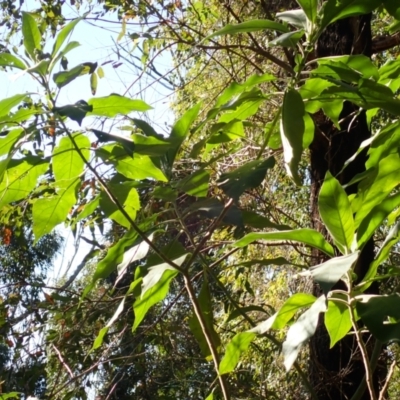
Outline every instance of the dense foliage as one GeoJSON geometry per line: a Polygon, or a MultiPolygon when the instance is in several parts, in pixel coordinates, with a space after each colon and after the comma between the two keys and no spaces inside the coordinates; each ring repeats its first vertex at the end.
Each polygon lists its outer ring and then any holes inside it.
{"type": "Polygon", "coordinates": [[[40,91],[17,93],[0,100],[0,219],[4,256],[0,277],[7,285],[1,291],[0,381],[4,383],[2,399],[32,396],[49,399],[239,399],[324,399],[328,398],[375,399],[396,398],[399,389],[397,368],[400,315],[398,287],[400,99],[400,63],[395,46],[399,45],[400,7],[390,0],[341,0],[254,1],[154,2],[142,0],[135,3],[112,1],[92,5],[70,2],[82,16],[70,19],[62,2],[43,2],[38,9],[19,8],[12,2],[2,2],[3,43],[0,49],[0,74],[29,75],[40,91]],[[177,120],[162,133],[157,122],[145,118],[151,106],[141,99],[115,93],[95,96],[104,71],[95,59],[69,66],[70,53],[79,47],[73,29],[87,21],[101,25],[105,18],[113,18],[121,30],[115,41],[118,64],[139,72],[139,79],[125,84],[131,88],[140,78],[175,92],[172,107],[177,120]],[[53,233],[61,223],[71,230],[77,242],[84,241],[92,246],[74,273],[50,289],[43,283],[46,267],[60,244],[53,233]],[[63,89],[87,79],[93,97],[63,103],[63,89]],[[168,59],[173,64],[168,73],[160,70],[159,62],[168,59]],[[19,382],[3,376],[11,371],[19,382]],[[324,354],[339,365],[325,363],[324,354]]]}

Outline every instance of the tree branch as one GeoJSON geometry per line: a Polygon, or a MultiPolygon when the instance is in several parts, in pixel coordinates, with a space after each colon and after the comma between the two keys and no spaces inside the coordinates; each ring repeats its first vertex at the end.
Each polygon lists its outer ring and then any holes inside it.
{"type": "Polygon", "coordinates": [[[372,42],[372,53],[375,54],[392,48],[396,46],[400,45],[400,32],[396,32],[398,33],[388,36],[379,36],[374,38],[372,42]]]}

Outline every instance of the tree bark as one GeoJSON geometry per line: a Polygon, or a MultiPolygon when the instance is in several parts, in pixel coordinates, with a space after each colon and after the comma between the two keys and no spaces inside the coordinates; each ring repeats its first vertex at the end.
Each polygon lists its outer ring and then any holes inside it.
{"type": "MultiPolygon", "coordinates": [[[[362,153],[341,173],[345,161],[355,154],[362,141],[370,137],[370,131],[364,110],[357,115],[358,107],[350,102],[344,102],[340,118],[340,130],[335,127],[332,122],[321,111],[314,116],[316,129],[314,139],[310,147],[310,166],[311,188],[310,209],[313,227],[327,237],[327,233],[321,220],[318,209],[318,195],[326,173],[328,169],[342,184],[346,184],[356,175],[365,170],[366,152],[362,153]]],[[[310,342],[310,378],[319,399],[324,400],[330,399],[335,400],[350,399],[365,375],[363,362],[353,335],[348,335],[331,349],[329,349],[329,337],[321,317],[316,333],[310,342]]],[[[315,50],[316,58],[333,56],[362,54],[370,57],[372,53],[371,15],[340,20],[329,26],[319,40],[315,50]]],[[[371,240],[365,247],[362,252],[355,271],[360,278],[365,274],[374,256],[374,244],[371,240]]],[[[315,265],[326,261],[326,256],[320,252],[313,251],[315,265]]],[[[357,189],[356,184],[347,188],[347,194],[355,193],[357,189]]],[[[314,287],[314,293],[318,297],[321,293],[319,287],[314,287]]],[[[367,390],[361,400],[370,400],[367,390]]],[[[378,387],[378,380],[379,370],[375,375],[375,383],[378,387]]]]}

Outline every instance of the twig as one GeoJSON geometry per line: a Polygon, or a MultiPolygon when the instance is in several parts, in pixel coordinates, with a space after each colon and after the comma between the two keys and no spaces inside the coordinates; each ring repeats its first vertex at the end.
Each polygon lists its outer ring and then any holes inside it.
{"type": "Polygon", "coordinates": [[[52,346],[55,351],[56,352],[61,363],[67,371],[72,379],[74,378],[74,375],[72,371],[68,365],[63,358],[60,352],[54,344],[52,344],[52,346]]]}

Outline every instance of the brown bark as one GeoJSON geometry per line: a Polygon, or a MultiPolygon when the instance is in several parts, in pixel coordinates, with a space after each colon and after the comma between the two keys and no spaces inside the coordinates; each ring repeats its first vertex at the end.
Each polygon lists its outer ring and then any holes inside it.
{"type": "MultiPolygon", "coordinates": [[[[321,220],[318,209],[318,195],[325,175],[328,170],[343,184],[347,183],[356,175],[365,170],[366,152],[362,153],[341,173],[344,164],[357,150],[362,142],[370,136],[370,132],[364,111],[357,116],[358,107],[345,101],[340,117],[340,130],[334,127],[333,123],[321,112],[317,113],[314,117],[316,127],[314,140],[310,147],[310,162],[311,188],[310,209],[313,228],[322,233],[327,237],[327,233],[321,220]]],[[[321,317],[320,323],[314,336],[310,342],[310,379],[320,400],[333,400],[350,399],[365,375],[364,366],[353,335],[348,335],[331,349],[329,349],[329,338],[321,317]]],[[[340,20],[329,26],[318,42],[315,52],[316,58],[323,57],[356,54],[371,56],[372,50],[371,25],[370,27],[371,15],[340,20]]],[[[374,247],[371,240],[363,250],[356,268],[356,273],[362,278],[374,256],[374,247]]],[[[313,255],[316,264],[326,261],[326,256],[320,252],[314,250],[313,255]]],[[[356,192],[357,186],[353,185],[347,189],[348,194],[356,192]]],[[[367,390],[361,400],[370,400],[367,390]]],[[[316,295],[320,295],[320,289],[315,286],[314,291],[316,295]]]]}

